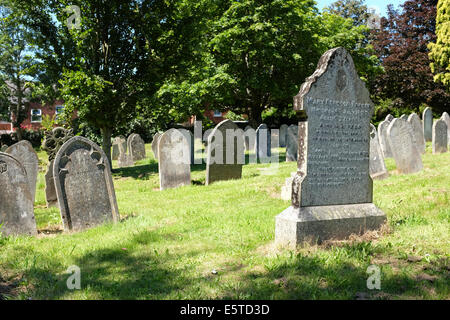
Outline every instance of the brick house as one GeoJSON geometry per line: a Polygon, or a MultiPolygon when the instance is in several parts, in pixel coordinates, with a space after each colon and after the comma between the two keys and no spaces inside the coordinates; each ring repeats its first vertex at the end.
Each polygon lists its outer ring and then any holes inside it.
{"type": "MultiPolygon", "coordinates": [[[[64,108],[63,101],[61,100],[56,100],[53,104],[49,104],[43,105],[39,103],[30,103],[30,107],[29,109],[27,118],[23,121],[21,127],[26,130],[33,130],[35,131],[41,129],[42,127],[41,123],[44,116],[47,115],[51,117],[55,116],[55,120],[64,108]]],[[[4,121],[0,121],[0,134],[13,132],[15,130],[12,126],[11,122],[4,121]]]]}

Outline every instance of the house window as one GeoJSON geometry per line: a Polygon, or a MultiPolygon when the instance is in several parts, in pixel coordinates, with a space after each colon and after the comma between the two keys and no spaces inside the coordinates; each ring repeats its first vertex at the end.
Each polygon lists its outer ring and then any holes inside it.
{"type": "Polygon", "coordinates": [[[62,114],[64,110],[64,106],[60,105],[56,106],[56,115],[55,119],[58,120],[60,115],[62,114]]]}
{"type": "Polygon", "coordinates": [[[222,112],[221,112],[218,110],[214,110],[214,115],[212,116],[217,117],[222,117],[222,112]]]}
{"type": "Polygon", "coordinates": [[[34,123],[38,122],[42,122],[42,110],[40,109],[32,109],[31,112],[31,122],[34,123]]]}

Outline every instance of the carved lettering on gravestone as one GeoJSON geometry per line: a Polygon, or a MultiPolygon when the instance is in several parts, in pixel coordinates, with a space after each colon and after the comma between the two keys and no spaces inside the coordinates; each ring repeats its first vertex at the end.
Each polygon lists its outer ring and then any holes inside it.
{"type": "Polygon", "coordinates": [[[432,137],[432,150],[433,154],[442,153],[444,153],[448,151],[448,142],[447,129],[447,125],[443,119],[439,119],[433,124],[432,137]]]}
{"type": "Polygon", "coordinates": [[[81,230],[111,221],[116,222],[119,220],[119,216],[115,193],[108,160],[102,149],[94,143],[87,139],[82,137],[74,137],[65,143],[58,152],[53,166],[55,183],[59,206],[65,230],[81,230]]]}
{"type": "Polygon", "coordinates": [[[344,48],[337,48],[328,51],[322,56],[316,70],[301,87],[300,92],[294,99],[294,110],[306,112],[307,120],[299,123],[299,138],[298,171],[293,180],[292,191],[292,205],[276,217],[275,239],[278,244],[294,246],[304,241],[317,241],[346,238],[352,234],[360,234],[368,230],[378,229],[385,222],[385,214],[372,203],[373,187],[369,172],[370,121],[373,111],[373,105],[369,92],[357,74],[352,58],[344,48]]]}
{"type": "Polygon", "coordinates": [[[296,125],[293,125],[289,126],[287,131],[286,146],[286,161],[288,162],[297,161],[298,159],[298,126],[296,125]]]}
{"type": "Polygon", "coordinates": [[[216,126],[209,136],[208,139],[206,173],[206,186],[216,181],[237,179],[241,179],[242,175],[242,166],[245,162],[244,147],[244,132],[235,124],[229,120],[224,120],[216,126]]]}
{"type": "Polygon", "coordinates": [[[372,179],[377,179],[379,180],[387,178],[389,175],[388,171],[387,171],[380,145],[379,146],[379,141],[376,128],[371,124],[370,141],[370,154],[369,169],[372,179]]]}
{"type": "Polygon", "coordinates": [[[424,154],[426,150],[426,146],[425,139],[423,133],[422,123],[418,115],[414,113],[408,117],[408,122],[411,126],[413,130],[412,132],[413,132],[414,139],[416,146],[420,153],[424,154]]]}
{"type": "Polygon", "coordinates": [[[422,121],[423,127],[424,137],[426,141],[432,141],[432,134],[433,120],[433,116],[432,109],[428,107],[423,111],[422,121]]]}
{"type": "Polygon", "coordinates": [[[11,155],[17,159],[24,167],[26,171],[29,184],[29,188],[32,195],[33,204],[35,199],[37,178],[39,169],[39,159],[30,142],[25,140],[23,140],[9,147],[5,152],[11,155]]]}
{"type": "Polygon", "coordinates": [[[423,170],[421,155],[415,144],[413,136],[413,130],[410,124],[405,119],[394,119],[391,123],[388,129],[388,140],[396,163],[397,169],[399,173],[408,174],[417,172],[423,170]]]}
{"type": "Polygon", "coordinates": [[[3,189],[0,193],[0,225],[2,225],[0,232],[3,236],[18,235],[37,235],[36,223],[35,220],[32,195],[29,188],[29,182],[25,168],[14,156],[0,152],[0,185],[3,189]]]}
{"type": "Polygon", "coordinates": [[[171,188],[176,188],[181,186],[190,185],[191,181],[190,169],[191,153],[190,144],[183,133],[176,129],[170,129],[159,137],[158,150],[159,159],[158,163],[160,183],[160,190],[163,190],[171,188]]]}

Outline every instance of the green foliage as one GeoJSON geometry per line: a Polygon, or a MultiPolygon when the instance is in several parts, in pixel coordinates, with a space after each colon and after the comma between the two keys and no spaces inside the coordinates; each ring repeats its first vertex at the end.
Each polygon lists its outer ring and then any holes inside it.
{"type": "Polygon", "coordinates": [[[430,43],[428,47],[430,50],[429,57],[431,61],[430,67],[435,75],[433,79],[437,82],[440,82],[446,87],[448,92],[450,92],[450,0],[439,0],[437,7],[436,26],[436,37],[437,35],[436,43],[430,43]]]}
{"type": "Polygon", "coordinates": [[[329,7],[325,8],[325,12],[328,12],[334,15],[340,16],[349,19],[351,19],[354,25],[357,26],[367,25],[368,20],[370,16],[367,5],[366,5],[364,0],[339,0],[332,3],[329,7]]]}
{"type": "Polygon", "coordinates": [[[55,126],[57,123],[56,119],[55,121],[56,116],[54,114],[53,116],[47,115],[43,115],[41,125],[44,131],[47,132],[51,131],[55,126]]]}
{"type": "Polygon", "coordinates": [[[246,119],[241,115],[237,114],[232,111],[228,111],[226,115],[225,114],[225,118],[230,120],[233,121],[245,121],[246,119]]]}

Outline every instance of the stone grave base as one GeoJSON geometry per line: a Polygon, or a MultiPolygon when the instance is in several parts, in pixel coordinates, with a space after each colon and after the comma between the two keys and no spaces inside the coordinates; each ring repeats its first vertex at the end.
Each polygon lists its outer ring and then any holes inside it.
{"type": "Polygon", "coordinates": [[[379,229],[386,220],[385,214],[372,203],[359,204],[309,207],[295,208],[291,206],[276,217],[275,238],[275,244],[283,246],[293,247],[304,242],[314,243],[334,239],[338,240],[347,238],[352,234],[362,234],[367,231],[379,229]]]}
{"type": "Polygon", "coordinates": [[[370,176],[374,180],[383,180],[388,178],[389,177],[389,173],[387,171],[385,172],[378,173],[370,176]]]}

